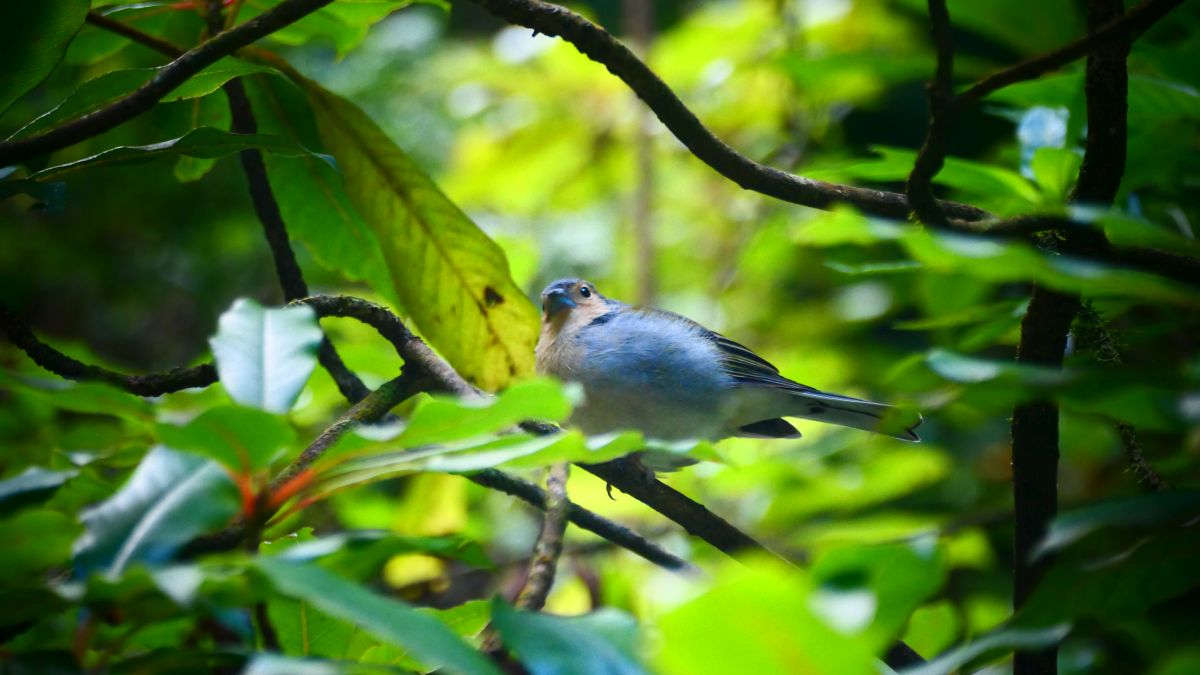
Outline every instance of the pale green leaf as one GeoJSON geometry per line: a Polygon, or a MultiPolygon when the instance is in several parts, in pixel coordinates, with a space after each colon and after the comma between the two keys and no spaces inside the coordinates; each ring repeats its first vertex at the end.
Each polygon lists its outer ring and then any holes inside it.
{"type": "Polygon", "coordinates": [[[266,309],[252,300],[241,298],[220,317],[218,331],[210,340],[220,381],[235,401],[271,412],[282,413],[290,409],[316,365],[316,352],[324,336],[311,308],[305,306],[266,309]]]}
{"type": "Polygon", "coordinates": [[[336,158],[352,202],[380,239],[398,297],[418,328],[463,376],[485,389],[494,390],[531,372],[538,329],[538,312],[512,280],[504,252],[463,213],[360,108],[314,83],[295,76],[307,91],[313,106],[325,149],[336,158]]]}

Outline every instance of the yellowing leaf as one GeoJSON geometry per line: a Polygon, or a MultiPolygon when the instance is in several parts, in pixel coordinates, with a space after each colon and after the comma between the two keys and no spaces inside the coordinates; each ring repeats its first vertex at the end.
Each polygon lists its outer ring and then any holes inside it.
{"type": "Polygon", "coordinates": [[[418,328],[461,374],[486,390],[495,390],[531,372],[539,322],[537,311],[512,280],[505,255],[359,107],[312,82],[292,74],[310,96],[324,148],[336,158],[352,203],[379,237],[398,297],[418,328]]]}

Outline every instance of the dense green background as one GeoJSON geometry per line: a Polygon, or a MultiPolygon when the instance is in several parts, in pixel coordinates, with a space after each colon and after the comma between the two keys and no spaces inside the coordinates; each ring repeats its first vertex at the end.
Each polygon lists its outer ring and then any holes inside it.
{"type": "MultiPolygon", "coordinates": [[[[245,77],[262,131],[277,145],[266,164],[313,291],[364,296],[398,310],[462,371],[492,390],[510,381],[454,336],[480,329],[432,319],[463,298],[441,294],[445,271],[422,268],[423,230],[448,236],[460,262],[512,287],[499,332],[513,354],[533,345],[534,309],[522,301],[559,276],[585,276],[612,298],[644,300],[691,317],[755,349],[797,380],[824,389],[917,407],[926,415],[920,446],[800,421],[801,441],[722,441],[709,461],[665,479],[803,567],[739,566],[591,476],[575,470],[567,491],[578,504],[635,527],[705,570],[695,577],[665,571],[572,528],[548,612],[589,617],[557,622],[490,603],[518,589],[540,519],[522,504],[445,472],[423,471],[334,493],[269,530],[261,555],[229,554],[166,567],[172,535],[219,527],[239,506],[237,491],[216,464],[202,470],[198,451],[258,480],[296,454],[346,406],[319,367],[287,415],[233,411],[222,386],[145,401],[95,385],[65,389],[8,343],[0,345],[0,476],[11,479],[33,465],[60,473],[0,485],[1,672],[196,667],[206,659],[236,669],[258,643],[247,608],[264,600],[286,655],[427,669],[440,664],[471,671],[475,655],[437,626],[474,640],[490,617],[520,661],[536,673],[577,672],[606,658],[614,672],[873,672],[872,658],[900,636],[928,659],[964,642],[995,639],[966,669],[1000,668],[1015,639],[1050,640],[1064,634],[1062,672],[1183,673],[1200,669],[1196,613],[1200,542],[1193,523],[1200,452],[1200,318],[1196,291],[1146,274],[1082,264],[1020,244],[953,237],[867,218],[849,209],[814,211],[741,190],[690,155],[615,78],[564,42],[500,23],[470,3],[339,2],[264,43],[313,81],[316,115],[296,82],[264,66],[245,77]],[[1050,395],[1063,405],[1059,505],[1077,515],[1057,529],[1058,565],[1024,614],[1013,619],[1009,418],[1015,401],[1050,395]],[[1090,308],[1073,332],[1064,375],[1018,368],[1011,363],[1032,280],[1083,292],[1090,308]],[[147,515],[160,499],[124,506],[124,526],[79,515],[118,491],[138,464],[192,490],[176,498],[208,506],[147,515]],[[172,428],[212,408],[232,429],[255,429],[250,466],[172,428]],[[364,154],[371,149],[397,163],[421,213],[397,216],[364,154]],[[1134,424],[1145,459],[1176,491],[1158,494],[1132,469],[1116,423],[1134,424]],[[649,222],[635,223],[639,143],[652,154],[649,222]],[[278,562],[279,551],[316,533],[330,547],[278,562]],[[637,227],[650,227],[655,245],[649,267],[637,250],[637,227]],[[134,523],[155,517],[149,541],[130,543],[134,523]],[[360,597],[370,589],[438,612],[360,597]],[[463,213],[426,189],[424,171],[463,213]],[[394,153],[355,104],[407,155],[394,153]],[[333,165],[305,150],[336,155],[333,165]]],[[[0,201],[0,300],[57,347],[87,361],[139,373],[207,360],[218,316],[242,296],[275,306],[283,299],[236,159],[163,154],[141,163],[102,163],[44,175],[40,189],[0,201]]],[[[660,2],[646,61],[720,138],[750,156],[810,177],[900,190],[928,124],[924,84],[933,69],[923,4],[915,0],[766,1],[660,2]]],[[[1200,209],[1200,13],[1192,2],[1151,30],[1130,54],[1129,158],[1116,209],[1095,221],[1113,240],[1193,254],[1200,209]]],[[[1007,216],[1061,207],[1077,170],[1084,132],[1082,63],[1000,91],[959,120],[938,185],[942,194],[1007,216]]],[[[161,66],[165,57],[85,24],[40,85],[41,52],[20,51],[21,9],[4,8],[0,38],[31,82],[1,79],[5,92],[33,88],[0,116],[0,135],[10,136],[64,101],[99,104],[142,81],[112,72],[161,66]]],[[[1080,3],[1025,0],[952,1],[960,83],[1063,44],[1084,32],[1080,3]]],[[[54,167],[115,147],[168,141],[201,126],[229,128],[221,79],[44,161],[54,167]]],[[[323,321],[349,366],[375,387],[399,371],[392,349],[362,325],[323,321]]],[[[199,41],[204,22],[193,10],[150,1],[108,15],[186,47],[199,41]]],[[[560,394],[549,388],[513,400],[522,413],[562,416],[560,394]]],[[[621,34],[620,2],[571,3],[571,7],[621,34]]],[[[513,467],[535,478],[554,453],[540,453],[513,467]]],[[[83,9],[63,2],[57,21],[78,27],[83,9]]],[[[243,19],[276,2],[248,0],[243,19]]],[[[255,667],[298,670],[260,658],[255,667]]],[[[528,354],[511,357],[524,376],[528,354]]]]}

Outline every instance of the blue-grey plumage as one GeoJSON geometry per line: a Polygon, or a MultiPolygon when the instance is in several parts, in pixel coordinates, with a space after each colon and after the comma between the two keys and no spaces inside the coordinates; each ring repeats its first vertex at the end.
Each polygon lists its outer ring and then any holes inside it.
{"type": "Polygon", "coordinates": [[[537,370],[583,386],[585,399],[572,416],[571,423],[590,435],[625,428],[639,429],[649,437],[663,440],[718,439],[733,436],[795,438],[800,433],[782,417],[798,417],[880,433],[911,441],[919,440],[914,431],[921,417],[883,404],[823,392],[785,378],[774,366],[745,347],[679,315],[654,309],[634,307],[603,297],[591,283],[577,279],[564,279],[551,284],[543,293],[543,326],[537,349],[537,370]]]}

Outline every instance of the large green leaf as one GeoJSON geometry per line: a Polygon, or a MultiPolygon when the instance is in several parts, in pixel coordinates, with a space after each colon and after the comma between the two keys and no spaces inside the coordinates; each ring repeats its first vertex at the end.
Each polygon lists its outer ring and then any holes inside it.
{"type": "Polygon", "coordinates": [[[84,22],[89,6],[88,0],[57,0],[53,2],[30,2],[19,0],[10,0],[0,4],[0,63],[5,64],[0,70],[0,116],[4,113],[13,103],[45,78],[61,60],[68,45],[84,22]]]}
{"type": "Polygon", "coordinates": [[[462,375],[487,390],[495,390],[531,372],[538,329],[538,312],[512,280],[504,252],[459,209],[360,108],[314,83],[296,76],[307,91],[313,105],[325,150],[336,157],[353,204],[378,235],[399,299],[420,330],[462,375]]]}
{"type": "MultiPolygon", "coordinates": [[[[91,112],[128,94],[147,82],[158,73],[161,68],[148,68],[114,71],[106,73],[83,83],[60,104],[27,124],[18,131],[16,135],[27,135],[66,120],[91,112]]],[[[160,102],[172,102],[190,99],[210,94],[232,79],[250,74],[271,71],[265,66],[251,64],[232,57],[226,57],[197,73],[165,96],[160,102]]]]}
{"type": "Polygon", "coordinates": [[[86,529],[74,545],[75,572],[81,576],[102,568],[115,576],[134,561],[153,563],[165,561],[182,545],[198,534],[228,521],[238,511],[237,493],[225,472],[217,465],[195,456],[175,452],[164,447],[156,447],[148,453],[119,491],[103,502],[85,511],[79,516],[86,529]]]}
{"type": "Polygon", "coordinates": [[[306,306],[265,309],[253,300],[241,298],[220,317],[218,331],[210,340],[221,384],[238,403],[282,414],[290,409],[316,365],[316,353],[323,336],[312,309],[306,306]]]}
{"type": "MultiPolygon", "coordinates": [[[[1080,36],[1085,31],[1080,10],[1071,3],[1046,3],[1035,5],[1009,0],[971,0],[950,3],[950,17],[954,27],[960,30],[968,30],[998,41],[1022,54],[1030,55],[1056,48],[1080,36]],[[1038,21],[1029,21],[1030,11],[1037,11],[1038,21]]],[[[907,6],[924,17],[927,13],[927,4],[921,0],[902,0],[902,4],[907,6]]]]}
{"type": "MultiPolygon", "coordinates": [[[[351,203],[337,169],[314,153],[291,157],[269,154],[264,157],[272,189],[292,238],[305,246],[316,262],[348,279],[365,283],[391,303],[400,304],[376,233],[362,218],[351,203]]],[[[249,79],[247,90],[256,111],[260,132],[286,136],[307,148],[320,147],[320,140],[307,98],[292,82],[279,77],[259,76],[249,79]]]]}
{"type": "Polygon", "coordinates": [[[1155,527],[1180,523],[1200,516],[1200,491],[1181,491],[1170,493],[1158,493],[1111,501],[1068,511],[1055,518],[1037,550],[1037,555],[1061,549],[1099,530],[1111,528],[1123,528],[1139,531],[1147,531],[1155,527]]]}
{"type": "Polygon", "coordinates": [[[35,466],[27,469],[19,475],[0,481],[0,517],[6,516],[22,508],[43,502],[48,499],[69,480],[78,474],[76,470],[54,471],[35,466]]]}
{"type": "Polygon", "coordinates": [[[639,675],[646,672],[635,658],[636,624],[632,617],[611,609],[604,609],[585,616],[567,618],[538,613],[517,611],[498,597],[492,603],[493,624],[505,644],[532,675],[639,675]]]}
{"type": "Polygon", "coordinates": [[[158,424],[158,433],[164,444],[175,450],[190,452],[215,460],[233,472],[245,473],[266,467],[281,451],[295,441],[295,433],[286,421],[275,415],[256,409],[237,406],[224,406],[209,409],[185,425],[158,424]]]}
{"type": "Polygon", "coordinates": [[[314,566],[270,558],[260,558],[255,565],[281,595],[309,603],[327,614],[357,626],[383,640],[409,650],[426,665],[469,675],[499,673],[494,665],[440,622],[402,602],[378,595],[361,586],[314,566]]]}
{"type": "Polygon", "coordinates": [[[1156,604],[1179,595],[1200,585],[1200,577],[1195,573],[1200,567],[1200,535],[1191,527],[1147,539],[1143,538],[1114,555],[1107,555],[1101,559],[1063,560],[1045,574],[1014,620],[1016,625],[1033,627],[1072,622],[1085,617],[1124,623],[1137,617],[1156,604]]]}
{"type": "Polygon", "coordinates": [[[551,380],[538,379],[519,382],[490,400],[470,401],[445,397],[434,397],[423,403],[413,415],[397,441],[402,447],[414,447],[487,435],[502,431],[526,420],[540,420],[550,422],[561,422],[571,413],[572,399],[561,385],[551,380]]]}
{"type": "Polygon", "coordinates": [[[818,675],[873,675],[878,671],[871,653],[852,638],[834,629],[812,609],[812,583],[802,572],[766,564],[743,568],[731,563],[720,570],[712,588],[661,617],[658,622],[660,648],[655,661],[656,671],[668,675],[700,673],[753,673],[767,675],[802,673],[818,675]]]}
{"type": "MultiPolygon", "coordinates": [[[[341,0],[316,11],[292,24],[272,33],[270,39],[287,45],[300,46],[314,41],[331,43],[335,48],[339,58],[362,42],[371,26],[395,11],[412,4],[413,0],[341,0]]],[[[246,0],[242,15],[246,17],[266,11],[279,4],[280,0],[246,0]]],[[[441,0],[424,0],[430,4],[447,5],[441,0]]]]}
{"type": "Polygon", "coordinates": [[[152,144],[137,146],[120,146],[108,149],[94,155],[64,164],[46,168],[33,174],[31,178],[42,180],[51,180],[78,171],[92,168],[149,161],[164,155],[176,155],[194,158],[213,159],[248,149],[256,149],[278,154],[293,156],[306,154],[305,150],[284,138],[259,134],[237,134],[209,127],[200,127],[180,137],[152,144]]]}
{"type": "Polygon", "coordinates": [[[0,386],[16,388],[63,410],[80,413],[113,416],[140,424],[152,421],[153,416],[152,408],[144,399],[109,385],[95,382],[75,382],[55,379],[20,376],[0,372],[0,386]]]}
{"type": "Polygon", "coordinates": [[[915,608],[940,588],[944,580],[945,568],[933,537],[913,544],[838,548],[822,555],[815,562],[811,571],[815,582],[819,585],[813,596],[812,607],[833,624],[857,636],[873,653],[881,653],[894,641],[915,608]]]}

